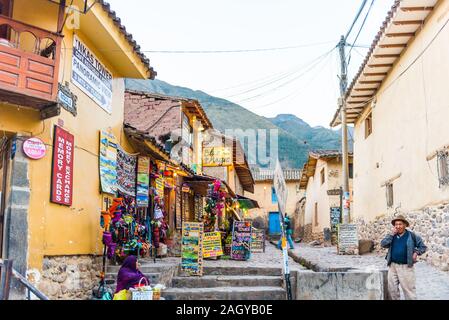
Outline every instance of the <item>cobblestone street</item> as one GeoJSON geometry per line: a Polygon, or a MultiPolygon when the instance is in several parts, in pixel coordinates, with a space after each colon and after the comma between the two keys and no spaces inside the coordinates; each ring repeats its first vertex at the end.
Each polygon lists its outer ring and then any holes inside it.
{"type": "MultiPolygon", "coordinates": [[[[384,256],[375,254],[367,254],[362,256],[336,255],[336,247],[312,247],[304,244],[298,245],[297,243],[295,249],[290,251],[290,255],[294,255],[297,261],[301,260],[301,263],[305,263],[315,271],[333,271],[348,269],[370,270],[374,269],[383,270],[387,269],[384,256]]],[[[416,277],[417,295],[419,300],[449,300],[449,273],[441,271],[431,266],[425,262],[419,262],[415,265],[416,271],[416,277]]]]}

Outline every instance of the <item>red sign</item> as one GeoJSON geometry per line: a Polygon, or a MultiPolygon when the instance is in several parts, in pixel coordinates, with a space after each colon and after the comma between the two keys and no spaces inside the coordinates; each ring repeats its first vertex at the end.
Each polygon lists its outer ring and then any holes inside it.
{"type": "Polygon", "coordinates": [[[51,192],[51,202],[63,205],[70,206],[72,205],[73,184],[73,172],[74,150],[74,136],[60,127],[55,126],[54,136],[53,151],[52,177],[51,192]]]}

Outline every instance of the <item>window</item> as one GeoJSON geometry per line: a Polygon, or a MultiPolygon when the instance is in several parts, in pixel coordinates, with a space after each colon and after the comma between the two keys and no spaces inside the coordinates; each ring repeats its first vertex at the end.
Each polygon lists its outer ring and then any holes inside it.
{"type": "Polygon", "coordinates": [[[351,179],[353,179],[353,163],[349,163],[348,168],[348,172],[350,180],[351,179]]]}
{"type": "Polygon", "coordinates": [[[324,184],[325,182],[325,170],[323,167],[320,173],[321,179],[321,184],[324,184]]]}
{"type": "Polygon", "coordinates": [[[394,202],[393,191],[393,185],[392,183],[388,183],[387,185],[386,183],[386,195],[387,207],[389,208],[393,207],[394,202]]]}
{"type": "Polygon", "coordinates": [[[279,201],[277,201],[276,191],[275,193],[275,189],[273,186],[271,189],[272,191],[272,195],[271,193],[272,197],[272,203],[275,204],[279,201]]]}
{"type": "Polygon", "coordinates": [[[449,152],[447,151],[439,151],[437,154],[437,161],[439,185],[440,187],[449,185],[449,152]]]}
{"type": "Polygon", "coordinates": [[[365,138],[366,138],[371,135],[372,131],[372,113],[370,113],[365,120],[365,138]]]}
{"type": "Polygon", "coordinates": [[[314,208],[314,224],[316,228],[319,225],[318,220],[318,204],[316,201],[314,208]]]}

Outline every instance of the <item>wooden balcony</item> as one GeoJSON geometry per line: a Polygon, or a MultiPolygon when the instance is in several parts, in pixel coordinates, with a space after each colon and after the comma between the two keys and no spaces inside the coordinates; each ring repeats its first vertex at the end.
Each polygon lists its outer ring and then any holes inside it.
{"type": "Polygon", "coordinates": [[[58,83],[58,77],[62,36],[56,33],[45,30],[38,27],[26,24],[0,14],[0,102],[6,102],[23,106],[31,107],[42,111],[48,108],[53,108],[57,105],[58,83]]]}

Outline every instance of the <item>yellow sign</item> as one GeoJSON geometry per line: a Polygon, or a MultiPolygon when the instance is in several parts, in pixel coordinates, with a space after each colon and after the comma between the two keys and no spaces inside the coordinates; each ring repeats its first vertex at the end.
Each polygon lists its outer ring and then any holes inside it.
{"type": "Polygon", "coordinates": [[[205,234],[204,232],[203,243],[203,257],[206,258],[213,257],[217,257],[223,255],[222,245],[221,240],[221,233],[219,232],[206,232],[205,234]]]}
{"type": "Polygon", "coordinates": [[[204,166],[214,167],[217,166],[229,166],[233,164],[233,158],[232,151],[230,147],[205,147],[203,150],[203,157],[202,161],[204,166]]]}
{"type": "Polygon", "coordinates": [[[158,195],[162,197],[164,196],[164,189],[165,185],[164,178],[160,177],[159,177],[155,179],[156,190],[158,195]]]}

